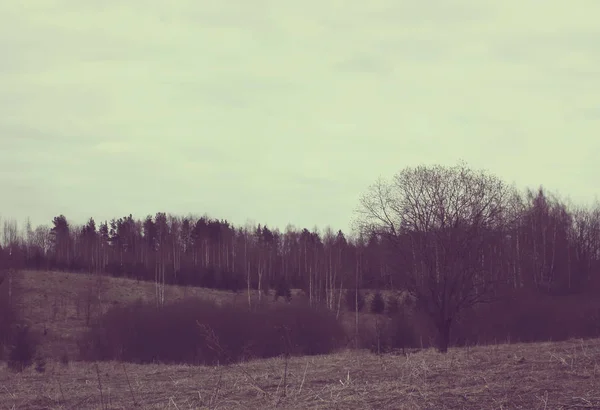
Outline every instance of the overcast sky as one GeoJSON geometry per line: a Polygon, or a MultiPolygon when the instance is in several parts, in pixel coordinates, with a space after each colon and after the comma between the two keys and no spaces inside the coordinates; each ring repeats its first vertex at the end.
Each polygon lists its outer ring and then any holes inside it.
{"type": "Polygon", "coordinates": [[[600,1],[596,0],[422,0],[176,0],[169,2],[162,0],[0,0],[0,216],[47,224],[60,213],[76,224],[92,216],[98,221],[132,213],[139,218],[159,212],[205,214],[243,224],[249,219],[283,229],[288,222],[300,227],[348,228],[360,194],[379,176],[389,177],[405,167],[421,164],[456,164],[461,158],[474,168],[484,168],[521,188],[543,185],[581,204],[595,200],[600,189],[600,1]]]}

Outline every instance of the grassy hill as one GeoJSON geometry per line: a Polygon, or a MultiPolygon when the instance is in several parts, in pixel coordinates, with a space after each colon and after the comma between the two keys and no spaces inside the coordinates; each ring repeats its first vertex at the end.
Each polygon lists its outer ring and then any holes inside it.
{"type": "MultiPolygon", "coordinates": [[[[19,374],[10,373],[5,364],[0,364],[0,403],[8,409],[128,409],[132,408],[159,409],[207,408],[234,409],[250,408],[391,409],[460,408],[464,409],[501,408],[553,409],[566,408],[600,408],[600,339],[549,343],[479,346],[471,348],[452,348],[446,356],[429,349],[402,355],[376,355],[363,351],[350,350],[331,355],[260,360],[227,366],[197,367],[182,365],[138,365],[113,362],[95,363],[72,361],[66,365],[53,358],[49,360],[44,373],[39,373],[32,367],[19,374]]],[[[41,354],[58,359],[64,351],[73,359],[77,352],[76,340],[85,329],[87,316],[93,318],[115,304],[125,304],[139,299],[152,301],[156,298],[154,284],[132,280],[55,272],[24,272],[18,273],[13,282],[18,307],[31,326],[42,334],[41,354]]],[[[247,304],[247,295],[206,289],[166,286],[165,293],[166,302],[191,296],[220,302],[234,301],[247,304]]],[[[256,303],[257,295],[254,291],[250,297],[256,303]]]]}
{"type": "MultiPolygon", "coordinates": [[[[80,274],[60,272],[22,271],[16,274],[13,281],[18,309],[34,331],[43,335],[40,351],[44,356],[59,357],[65,353],[72,358],[77,356],[78,351],[76,341],[92,320],[100,315],[113,305],[124,305],[140,300],[151,302],[156,301],[156,288],[154,283],[100,275],[80,274]]],[[[246,290],[236,293],[203,288],[165,285],[165,299],[166,303],[190,297],[195,297],[220,303],[230,303],[248,304],[248,294],[246,290]]],[[[354,315],[346,311],[342,299],[341,320],[351,330],[354,325],[354,315]]],[[[375,316],[368,313],[360,313],[362,326],[373,326],[375,316]]],[[[292,290],[292,300],[296,301],[305,297],[300,290],[292,290]]],[[[258,304],[258,291],[250,291],[251,304],[258,304]]],[[[261,298],[268,303],[273,303],[273,297],[262,294],[261,298]]]]}
{"type": "MultiPolygon", "coordinates": [[[[58,357],[66,351],[69,357],[76,357],[77,351],[76,340],[87,327],[87,323],[114,305],[123,305],[140,300],[152,302],[156,300],[156,291],[154,283],[106,276],[57,272],[23,271],[15,275],[14,282],[17,308],[33,330],[46,335],[42,336],[41,353],[47,356],[58,357]]],[[[248,303],[247,292],[234,293],[209,289],[166,285],[165,290],[165,303],[190,297],[196,297],[221,303],[225,302],[248,303]]],[[[256,303],[258,299],[258,292],[251,292],[252,303],[256,303]]]]}

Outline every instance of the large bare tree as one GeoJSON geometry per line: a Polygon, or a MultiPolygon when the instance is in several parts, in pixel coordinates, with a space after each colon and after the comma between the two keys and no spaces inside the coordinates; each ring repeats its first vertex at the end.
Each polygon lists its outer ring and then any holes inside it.
{"type": "Polygon", "coordinates": [[[355,222],[359,230],[365,235],[376,235],[385,240],[389,256],[386,261],[395,274],[396,282],[417,298],[418,306],[431,317],[439,333],[438,348],[441,352],[446,352],[450,342],[450,330],[453,323],[462,310],[490,299],[505,278],[498,268],[497,257],[508,227],[514,214],[512,205],[516,191],[497,178],[482,171],[475,172],[462,163],[452,167],[438,166],[422,166],[407,168],[397,174],[389,181],[381,179],[371,186],[361,198],[355,222]]]}

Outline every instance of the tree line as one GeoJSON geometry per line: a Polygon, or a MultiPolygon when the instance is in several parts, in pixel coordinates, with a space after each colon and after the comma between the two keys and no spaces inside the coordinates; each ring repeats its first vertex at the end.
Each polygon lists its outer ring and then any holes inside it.
{"type": "Polygon", "coordinates": [[[348,240],[342,231],[335,232],[328,228],[322,233],[317,230],[297,229],[290,225],[282,232],[264,225],[237,227],[225,220],[212,219],[208,217],[181,217],[160,212],[137,220],[131,215],[97,224],[92,217],[82,227],[70,223],[64,215],[55,216],[51,226],[43,225],[33,229],[28,221],[21,230],[16,220],[4,220],[0,255],[5,266],[20,268],[108,274],[117,277],[125,277],[162,283],[234,290],[249,289],[263,291],[284,286],[303,289],[311,301],[333,303],[332,291],[344,284],[354,286],[354,259],[357,252],[362,252],[365,260],[371,261],[372,268],[361,273],[360,282],[366,286],[387,287],[386,279],[376,267],[376,245],[374,241],[363,245],[348,240]]]}
{"type": "Polygon", "coordinates": [[[227,221],[207,217],[178,216],[160,212],[138,220],[131,215],[98,223],[92,217],[82,227],[72,223],[63,215],[56,216],[51,224],[33,228],[28,221],[21,226],[14,220],[3,219],[0,252],[0,261],[5,267],[99,273],[153,281],[157,284],[157,299],[164,302],[164,284],[175,284],[234,290],[259,290],[259,295],[270,289],[291,288],[303,289],[310,302],[334,308],[340,303],[343,288],[409,290],[443,329],[460,310],[502,292],[519,289],[529,289],[555,294],[573,294],[597,287],[600,280],[600,204],[588,207],[570,204],[542,189],[519,191],[494,176],[460,164],[454,167],[430,166],[407,168],[388,180],[379,180],[364,193],[356,210],[353,233],[335,232],[330,228],[307,230],[288,225],[283,232],[264,225],[235,226],[227,221]]]}

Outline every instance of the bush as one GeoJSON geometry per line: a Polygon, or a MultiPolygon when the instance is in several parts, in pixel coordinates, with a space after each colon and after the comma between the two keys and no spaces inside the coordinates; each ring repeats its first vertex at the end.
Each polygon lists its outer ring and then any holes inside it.
{"type": "Polygon", "coordinates": [[[332,313],[300,304],[263,306],[252,310],[231,305],[220,306],[208,301],[187,299],[160,308],[141,302],[128,306],[111,308],[82,338],[79,343],[81,358],[85,360],[118,360],[140,363],[155,362],[201,364],[233,363],[252,358],[264,358],[277,356],[282,354],[301,355],[328,354],[341,346],[345,335],[341,325],[332,313]]]}
{"type": "Polygon", "coordinates": [[[371,312],[374,314],[382,314],[385,310],[385,301],[381,293],[382,292],[377,291],[374,295],[372,300],[371,303],[371,312]]]}
{"type": "Polygon", "coordinates": [[[9,301],[9,276],[7,272],[0,272],[0,361],[7,357],[6,353],[13,354],[15,343],[17,339],[19,327],[19,316],[16,309],[9,301]]]}
{"type": "Polygon", "coordinates": [[[19,372],[30,366],[33,361],[39,341],[30,331],[28,326],[19,326],[16,331],[8,357],[8,366],[11,370],[19,372]]]}
{"type": "Polygon", "coordinates": [[[12,306],[10,306],[6,298],[0,298],[0,360],[4,358],[4,350],[7,349],[13,335],[14,331],[14,327],[17,322],[17,317],[16,312],[12,306]]]}
{"type": "Polygon", "coordinates": [[[595,297],[586,297],[582,295],[560,296],[555,296],[529,291],[518,291],[504,299],[488,305],[481,305],[464,312],[451,331],[451,338],[454,345],[478,344],[490,344],[502,342],[529,342],[558,341],[573,338],[587,338],[600,336],[600,301],[595,297]]]}
{"type": "Polygon", "coordinates": [[[365,303],[364,297],[361,291],[351,290],[346,290],[345,295],[345,300],[348,311],[362,311],[365,303]]]}

